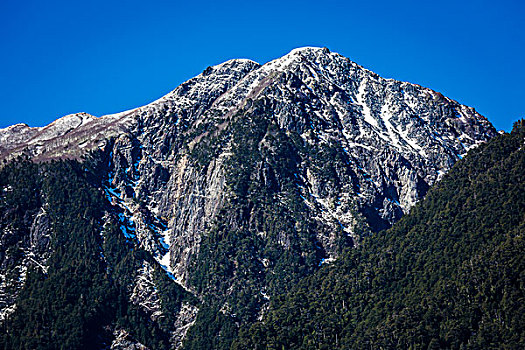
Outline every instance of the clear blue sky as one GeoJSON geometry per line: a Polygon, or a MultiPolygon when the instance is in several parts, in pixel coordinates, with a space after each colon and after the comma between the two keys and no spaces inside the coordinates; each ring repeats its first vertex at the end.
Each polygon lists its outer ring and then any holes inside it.
{"type": "Polygon", "coordinates": [[[160,97],[207,67],[232,58],[249,58],[262,63],[281,56],[299,46],[325,46],[384,76],[427,86],[463,103],[474,107],[499,129],[510,130],[513,121],[525,115],[525,6],[523,0],[475,1],[374,1],[296,1],[178,1],[132,0],[115,2],[110,0],[66,1],[0,0],[0,127],[22,122],[35,126],[42,126],[64,115],[83,111],[98,116],[137,107],[160,97]]]}

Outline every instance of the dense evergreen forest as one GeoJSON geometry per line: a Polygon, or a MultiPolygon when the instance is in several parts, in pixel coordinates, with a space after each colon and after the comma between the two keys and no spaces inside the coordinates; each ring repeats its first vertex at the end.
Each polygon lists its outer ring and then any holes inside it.
{"type": "Polygon", "coordinates": [[[193,301],[188,293],[169,279],[160,268],[156,269],[155,276],[160,289],[162,307],[171,310],[165,317],[154,322],[130,301],[130,287],[139,269],[145,261],[154,261],[151,256],[128,241],[119,228],[118,213],[108,204],[103,195],[100,174],[104,172],[101,154],[95,152],[82,162],[68,160],[36,164],[22,157],[4,166],[0,172],[0,188],[5,189],[0,196],[0,225],[3,232],[0,253],[10,272],[14,273],[24,258],[24,248],[32,244],[41,245],[42,256],[47,257],[47,268],[42,267],[36,256],[32,257],[27,272],[26,281],[18,296],[15,312],[0,326],[0,349],[98,349],[110,347],[113,330],[124,329],[143,344],[155,349],[165,349],[169,347],[169,333],[174,321],[171,317],[184,300],[193,301]],[[39,211],[47,218],[49,237],[30,237],[30,230],[39,211]]]}
{"type": "Polygon", "coordinates": [[[240,338],[234,342],[233,349],[513,349],[522,349],[525,344],[525,152],[525,124],[522,120],[516,123],[511,134],[504,134],[468,153],[414,209],[392,228],[370,237],[333,264],[306,278],[288,292],[273,300],[263,320],[243,329],[240,338]]]}

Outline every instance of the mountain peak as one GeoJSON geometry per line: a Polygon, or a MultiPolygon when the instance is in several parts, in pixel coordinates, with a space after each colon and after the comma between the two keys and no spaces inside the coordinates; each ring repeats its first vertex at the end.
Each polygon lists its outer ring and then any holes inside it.
{"type": "Polygon", "coordinates": [[[213,68],[228,67],[244,65],[247,65],[260,66],[260,64],[250,59],[244,58],[233,58],[235,59],[230,59],[217,65],[213,66],[213,68]]]}
{"type": "MultiPolygon", "coordinates": [[[[202,330],[203,315],[211,315],[213,319],[239,321],[259,318],[271,298],[337,257],[348,248],[359,244],[364,235],[389,227],[411,208],[468,150],[496,135],[493,126],[474,110],[417,85],[385,79],[324,48],[307,47],[297,49],[262,66],[250,60],[234,59],[208,68],[158,100],[139,108],[98,118],[82,113],[63,117],[43,128],[15,127],[0,130],[0,160],[26,153],[36,161],[81,157],[92,149],[91,166],[79,165],[77,169],[96,169],[89,179],[98,195],[96,220],[85,217],[88,212],[75,201],[97,197],[89,195],[70,195],[76,185],[61,186],[75,202],[66,206],[79,212],[64,211],[71,220],[91,222],[98,231],[94,233],[92,258],[101,259],[102,274],[107,273],[103,263],[126,261],[136,267],[132,276],[125,276],[124,304],[132,305],[154,324],[159,320],[170,327],[165,341],[179,342],[189,327],[202,330]],[[174,281],[195,297],[175,300],[190,303],[166,308],[159,296],[164,288],[171,288],[174,281]],[[126,252],[141,252],[124,259],[111,248],[116,243],[126,252]],[[209,302],[210,307],[198,304],[198,300],[209,302]]],[[[39,236],[49,236],[46,227],[71,227],[47,224],[46,211],[55,206],[43,202],[56,196],[42,195],[42,208],[36,207],[20,221],[30,225],[24,232],[31,233],[26,239],[12,239],[24,246],[16,251],[34,251],[31,230],[39,230],[39,236]]],[[[6,299],[0,283],[0,319],[9,313],[17,299],[11,295],[6,299]]],[[[34,254],[19,254],[27,266],[32,266],[34,254]]],[[[12,274],[20,287],[26,281],[17,274],[12,274]]],[[[65,236],[85,232],[80,230],[64,231],[65,236]]],[[[220,330],[209,339],[219,339],[220,330]]],[[[11,187],[3,187],[1,191],[9,193],[11,187]]],[[[25,192],[33,187],[22,184],[25,192]]]]}
{"type": "MultiPolygon", "coordinates": [[[[457,149],[454,154],[463,154],[471,146],[463,140],[475,140],[480,137],[472,131],[493,133],[488,122],[472,108],[464,106],[429,89],[413,84],[400,82],[392,79],[384,79],[372,72],[361,67],[340,54],[331,52],[326,48],[306,46],[294,49],[284,56],[261,65],[249,59],[232,59],[206,69],[199,75],[187,81],[168,94],[145,106],[123,112],[96,118],[86,113],[68,115],[43,128],[30,128],[14,137],[13,132],[22,128],[7,128],[0,130],[3,139],[11,142],[2,142],[4,148],[21,150],[37,132],[44,132],[49,139],[59,138],[75,129],[75,134],[89,136],[95,129],[100,138],[105,139],[110,135],[115,135],[135,123],[140,115],[155,115],[170,114],[181,120],[186,115],[195,122],[211,112],[210,107],[225,115],[230,115],[243,106],[247,99],[253,99],[266,94],[268,90],[283,91],[284,86],[271,86],[279,83],[277,73],[293,74],[295,80],[304,90],[305,97],[325,106],[318,111],[316,106],[312,111],[326,121],[333,118],[334,111],[340,120],[353,120],[353,127],[358,129],[352,137],[346,129],[349,144],[359,144],[365,148],[364,135],[380,139],[386,142],[387,147],[394,147],[403,152],[415,150],[420,153],[426,153],[424,149],[429,143],[423,138],[416,142],[413,138],[416,125],[428,124],[441,129],[453,125],[464,146],[463,150],[457,149]],[[448,116],[436,121],[435,110],[447,105],[443,112],[448,116]],[[103,132],[106,125],[110,125],[107,136],[103,132]]],[[[95,146],[101,143],[90,143],[95,146]]],[[[84,148],[77,151],[82,153],[84,148]]]]}
{"type": "Polygon", "coordinates": [[[300,47],[293,49],[288,53],[290,54],[309,53],[313,53],[320,54],[320,53],[329,54],[330,52],[329,48],[324,47],[304,46],[305,47],[300,47]]]}

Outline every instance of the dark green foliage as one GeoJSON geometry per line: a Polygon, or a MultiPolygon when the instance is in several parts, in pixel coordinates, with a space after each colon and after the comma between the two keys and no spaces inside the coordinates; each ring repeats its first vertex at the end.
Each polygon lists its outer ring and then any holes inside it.
{"type": "Polygon", "coordinates": [[[229,315],[225,315],[216,305],[208,305],[201,306],[195,324],[190,330],[189,339],[185,342],[184,349],[190,348],[197,349],[227,349],[230,347],[232,340],[236,337],[238,330],[238,326],[235,321],[236,320],[229,315]]]}
{"type": "Polygon", "coordinates": [[[263,322],[243,327],[233,349],[468,349],[521,349],[525,344],[525,246],[523,234],[525,230],[525,172],[524,127],[522,121],[517,123],[512,133],[502,135],[470,152],[412,211],[391,229],[369,237],[359,248],[349,252],[335,263],[304,279],[286,295],[275,297],[263,322]]]}
{"type": "Polygon", "coordinates": [[[11,170],[21,167],[29,169],[31,176],[39,180],[22,190],[42,195],[39,199],[46,204],[45,210],[50,219],[52,236],[49,246],[53,253],[48,260],[48,273],[44,274],[41,269],[35,267],[29,269],[26,283],[17,301],[17,309],[6,326],[8,334],[3,340],[8,348],[79,348],[83,346],[96,346],[102,344],[105,332],[101,328],[112,311],[107,299],[111,295],[112,287],[107,279],[103,262],[100,258],[99,239],[100,211],[103,204],[100,197],[83,178],[81,165],[73,162],[54,162],[42,167],[26,162],[13,164],[2,170],[2,178],[9,178],[13,184],[22,179],[16,176],[20,174],[11,170]]]}
{"type": "MultiPolygon", "coordinates": [[[[27,158],[19,157],[16,162],[12,162],[6,165],[0,172],[0,263],[7,273],[7,277],[11,280],[18,280],[20,272],[15,269],[19,266],[23,259],[23,248],[30,244],[30,230],[34,217],[37,213],[41,205],[41,197],[40,192],[41,180],[38,176],[37,166],[30,162],[27,158]]],[[[12,293],[12,290],[7,290],[8,293],[12,293]]]]}
{"type": "Polygon", "coordinates": [[[0,188],[10,188],[1,195],[0,213],[3,227],[9,225],[16,236],[1,247],[15,251],[19,257],[9,260],[11,264],[20,263],[25,253],[15,242],[28,240],[31,224],[38,210],[43,206],[50,223],[49,257],[47,261],[47,272],[36,265],[29,268],[26,281],[17,299],[16,310],[1,327],[0,348],[13,349],[80,349],[105,348],[111,343],[113,329],[125,329],[137,340],[153,349],[167,349],[169,345],[169,332],[173,329],[174,314],[184,299],[190,300],[186,292],[170,280],[156,263],[155,278],[161,299],[161,306],[166,315],[156,322],[129,301],[130,289],[139,269],[145,260],[153,264],[153,258],[146,252],[133,246],[120,231],[116,214],[103,195],[100,174],[107,161],[102,161],[103,153],[95,153],[82,163],[75,161],[58,161],[36,165],[24,158],[8,164],[0,172],[0,188]]]}

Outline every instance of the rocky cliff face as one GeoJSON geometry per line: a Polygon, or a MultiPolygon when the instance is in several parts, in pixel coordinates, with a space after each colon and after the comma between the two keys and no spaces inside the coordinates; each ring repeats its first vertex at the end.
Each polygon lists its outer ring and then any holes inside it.
{"type": "MultiPolygon", "coordinates": [[[[336,257],[344,248],[356,244],[363,233],[388,227],[410,209],[443,174],[471,148],[495,135],[493,126],[472,108],[464,106],[432,90],[408,83],[382,78],[340,55],[321,48],[301,48],[262,66],[250,60],[232,60],[207,69],[162,98],[146,106],[118,114],[97,118],[83,113],[64,117],[43,128],[32,128],[20,124],[0,130],[0,158],[7,159],[24,152],[37,161],[61,158],[79,158],[89,150],[104,149],[108,171],[103,175],[107,200],[119,212],[123,234],[137,245],[148,251],[175,281],[238,323],[239,312],[233,304],[249,281],[255,305],[246,319],[257,317],[269,299],[289,283],[336,257]],[[284,272],[286,282],[275,280],[276,270],[281,278],[283,266],[293,266],[293,271],[284,272]]],[[[145,267],[143,276],[137,278],[133,294],[134,302],[146,305],[157,318],[160,311],[154,307],[155,295],[147,292],[150,288],[145,267]]],[[[179,316],[183,321],[174,336],[178,344],[197,315],[197,309],[187,306],[179,316]]],[[[35,220],[35,227],[45,227],[44,219],[35,220]]]]}
{"type": "MultiPolygon", "coordinates": [[[[306,204],[325,225],[340,226],[351,236],[356,219],[351,209],[358,208],[373,228],[388,227],[425,194],[426,190],[470,148],[494,135],[494,128],[473,109],[459,104],[431,90],[407,83],[384,79],[341,56],[323,49],[308,48],[295,50],[286,56],[262,66],[247,60],[233,60],[208,69],[160,100],[130,113],[125,118],[132,118],[130,132],[119,136],[113,146],[112,164],[115,175],[111,180],[111,186],[117,188],[124,201],[140,197],[152,214],[168,219],[167,235],[172,243],[170,268],[185,282],[188,262],[197,253],[201,234],[223,205],[225,192],[224,164],[231,155],[232,124],[252,111],[256,103],[264,104],[265,116],[281,130],[299,137],[301,142],[314,148],[314,153],[333,152],[341,164],[319,164],[318,168],[338,167],[327,181],[316,174],[316,169],[302,161],[297,162],[296,182],[306,204]],[[215,149],[206,167],[195,161],[191,155],[198,147],[215,149]],[[208,140],[220,139],[220,146],[208,140]]],[[[326,245],[330,245],[330,237],[318,237],[326,245]]],[[[257,151],[261,151],[265,145],[263,137],[257,151]]]]}

